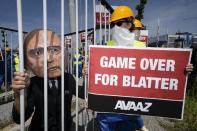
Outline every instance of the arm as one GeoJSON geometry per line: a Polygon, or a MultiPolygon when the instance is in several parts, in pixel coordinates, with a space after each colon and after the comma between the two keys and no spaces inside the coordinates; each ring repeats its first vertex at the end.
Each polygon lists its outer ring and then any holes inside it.
{"type": "Polygon", "coordinates": [[[31,95],[27,95],[30,93],[26,93],[29,91],[30,80],[28,74],[26,73],[15,72],[14,74],[14,78],[12,84],[13,82],[12,86],[14,93],[15,98],[13,106],[12,114],[13,118],[16,123],[20,123],[20,91],[21,89],[25,89],[25,120],[27,120],[29,118],[33,111],[33,100],[31,95]]]}
{"type": "MultiPolygon", "coordinates": [[[[20,90],[23,89],[27,89],[25,88],[29,87],[30,82],[29,77],[27,73],[15,72],[14,73],[14,77],[12,83],[13,83],[12,86],[14,93],[15,99],[14,103],[14,107],[19,114],[20,112],[20,90]]],[[[26,106],[26,102],[25,100],[25,104],[26,106]]]]}

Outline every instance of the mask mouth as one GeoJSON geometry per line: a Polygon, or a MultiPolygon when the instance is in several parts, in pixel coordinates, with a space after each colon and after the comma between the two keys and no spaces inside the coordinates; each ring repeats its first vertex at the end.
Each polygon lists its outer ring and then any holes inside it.
{"type": "Polygon", "coordinates": [[[53,66],[55,67],[50,67],[46,70],[50,71],[54,71],[58,69],[61,69],[57,66],[53,66]]]}

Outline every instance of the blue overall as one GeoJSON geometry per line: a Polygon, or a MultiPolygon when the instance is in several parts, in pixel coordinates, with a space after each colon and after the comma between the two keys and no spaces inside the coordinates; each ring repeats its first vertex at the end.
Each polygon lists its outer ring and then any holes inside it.
{"type": "Polygon", "coordinates": [[[74,73],[76,77],[76,65],[78,65],[78,77],[82,77],[83,64],[82,60],[83,62],[83,58],[80,54],[76,55],[78,54],[75,54],[73,59],[74,67],[74,73]],[[77,64],[77,60],[78,58],[78,62],[77,64]]]}
{"type": "MultiPolygon", "coordinates": [[[[100,125],[100,130],[103,131],[135,131],[143,127],[144,125],[142,117],[138,115],[124,115],[120,114],[104,113],[98,113],[97,115],[97,119],[100,125]]],[[[138,41],[134,41],[134,45],[132,46],[140,48],[141,47],[146,47],[145,43],[143,42],[138,41]]],[[[107,44],[108,46],[112,46],[116,45],[115,41],[111,40],[112,41],[108,41],[107,44]]]]}
{"type": "Polygon", "coordinates": [[[98,113],[97,115],[97,119],[99,123],[100,126],[100,130],[103,131],[134,131],[143,127],[144,123],[143,124],[143,120],[141,116],[133,115],[125,115],[119,114],[103,113],[98,113]]]}

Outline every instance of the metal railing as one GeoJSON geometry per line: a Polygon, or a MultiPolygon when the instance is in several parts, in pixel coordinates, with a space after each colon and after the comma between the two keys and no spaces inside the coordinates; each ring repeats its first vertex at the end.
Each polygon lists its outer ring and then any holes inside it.
{"type": "MultiPolygon", "coordinates": [[[[47,75],[48,77],[47,70],[47,17],[47,0],[43,0],[43,19],[44,41],[44,127],[45,131],[49,130],[48,129],[48,89],[47,85],[48,81],[47,75]]],[[[18,32],[19,53],[20,65],[20,72],[24,72],[24,64],[23,43],[23,33],[28,33],[23,31],[22,12],[22,2],[21,0],[17,0],[17,18],[18,28],[17,30],[5,28],[1,28],[4,29],[9,30],[14,32],[18,32]]],[[[25,98],[25,93],[24,89],[20,91],[20,130],[23,131],[25,130],[25,102],[24,104],[25,98]]],[[[108,41],[110,38],[110,26],[108,26],[108,35],[107,33],[106,12],[104,12],[105,19],[104,26],[104,36],[103,35],[103,30],[102,19],[101,15],[103,12],[102,13],[100,9],[100,21],[99,38],[99,42],[101,45],[104,37],[104,44],[105,43],[107,42],[107,34],[108,36],[108,41]]],[[[87,60],[88,52],[88,19],[88,0],[85,0],[85,54],[85,65],[88,65],[88,58],[87,60]]],[[[64,80],[64,76],[65,70],[62,70],[61,73],[61,86],[62,84],[61,91],[61,112],[62,116],[61,121],[61,127],[62,131],[64,131],[64,80]]],[[[78,74],[78,66],[76,66],[76,104],[75,113],[76,111],[75,118],[76,126],[75,130],[78,131],[78,120],[79,118],[78,113],[82,111],[80,110],[79,112],[78,89],[78,81],[79,83],[78,74]]],[[[64,37],[64,25],[65,21],[64,14],[65,9],[64,8],[64,0],[61,0],[61,48],[63,49],[65,48],[64,37]]],[[[78,9],[78,0],[75,0],[75,5],[76,31],[76,39],[75,53],[78,54],[79,37],[78,18],[79,14],[78,9]]],[[[94,35],[93,44],[96,44],[96,36],[97,32],[96,23],[96,0],[92,0],[93,4],[93,23],[94,29],[93,27],[94,35]]],[[[89,118],[88,114],[85,112],[89,112],[88,111],[86,107],[82,110],[85,110],[84,121],[85,127],[84,125],[84,130],[87,130],[87,126],[89,118]]],[[[88,78],[84,76],[85,84],[85,89],[84,93],[85,98],[85,102],[87,102],[88,98],[87,91],[87,84],[88,78]]],[[[62,69],[66,68],[65,67],[64,54],[65,54],[64,50],[61,50],[62,57],[61,61],[61,65],[62,69]]],[[[13,101],[13,91],[7,93],[7,96],[11,96],[13,101]]],[[[100,0],[99,2],[100,6],[103,4],[100,0]]],[[[1,95],[1,96],[6,97],[5,93],[1,95]]],[[[106,5],[104,6],[105,10],[107,9],[106,5]]],[[[78,60],[77,58],[77,62],[78,64],[78,60]]]]}

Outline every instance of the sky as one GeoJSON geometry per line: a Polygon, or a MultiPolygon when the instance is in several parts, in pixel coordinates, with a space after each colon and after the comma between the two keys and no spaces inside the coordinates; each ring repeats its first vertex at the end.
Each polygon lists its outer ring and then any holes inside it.
{"type": "MultiPolygon", "coordinates": [[[[159,19],[160,31],[160,35],[168,33],[170,34],[174,34],[179,31],[184,32],[189,32],[197,35],[197,25],[196,27],[197,21],[197,0],[147,0],[147,4],[145,5],[144,14],[144,18],[141,22],[146,26],[149,31],[149,36],[156,36],[157,25],[159,19]]],[[[43,26],[42,0],[22,0],[23,22],[23,30],[28,32],[36,28],[42,28],[43,26]]],[[[8,28],[17,29],[17,19],[16,0],[1,0],[0,7],[0,27],[4,27],[8,28]]],[[[58,33],[60,33],[61,26],[60,21],[60,6],[61,8],[60,1],[62,0],[48,0],[48,10],[47,14],[48,20],[48,28],[55,30],[58,33]]],[[[109,4],[115,6],[122,5],[126,5],[131,7],[137,16],[137,12],[134,7],[139,3],[139,0],[107,0],[109,4]]],[[[79,13],[79,30],[85,29],[84,10],[84,6],[85,0],[78,0],[79,8],[78,7],[79,13]]],[[[88,28],[93,28],[93,13],[92,0],[88,0],[88,28]]],[[[69,16],[68,9],[69,3],[68,5],[68,0],[65,0],[65,34],[70,33],[69,16]]],[[[12,38],[17,37],[17,34],[13,34],[12,38]]],[[[96,3],[98,4],[98,0],[96,3]]]]}

